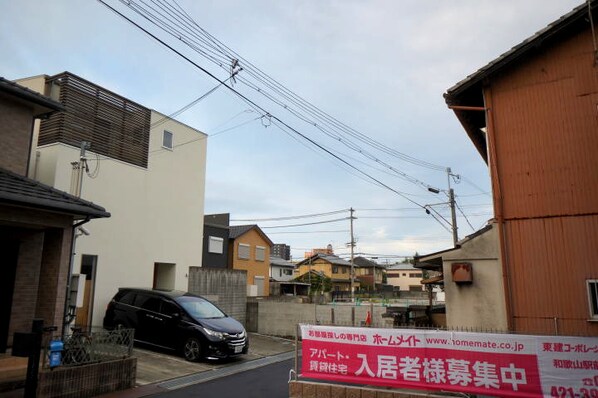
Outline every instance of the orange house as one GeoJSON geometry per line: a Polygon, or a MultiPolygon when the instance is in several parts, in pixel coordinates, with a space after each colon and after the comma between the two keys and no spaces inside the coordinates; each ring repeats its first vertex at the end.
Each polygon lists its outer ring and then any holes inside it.
{"type": "Polygon", "coordinates": [[[244,225],[242,226],[232,226],[229,228],[230,232],[228,249],[229,267],[236,270],[242,270],[247,272],[247,296],[269,296],[269,283],[270,253],[273,243],[257,225],[244,225]]]}

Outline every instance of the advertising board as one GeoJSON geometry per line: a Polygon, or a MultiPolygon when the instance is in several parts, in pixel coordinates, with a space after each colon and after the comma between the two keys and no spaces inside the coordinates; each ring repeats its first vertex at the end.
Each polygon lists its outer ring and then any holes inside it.
{"type": "Polygon", "coordinates": [[[598,398],[598,338],[455,332],[406,329],[383,329],[306,325],[301,325],[302,347],[302,377],[352,383],[400,388],[459,392],[483,395],[513,397],[598,398]]]}

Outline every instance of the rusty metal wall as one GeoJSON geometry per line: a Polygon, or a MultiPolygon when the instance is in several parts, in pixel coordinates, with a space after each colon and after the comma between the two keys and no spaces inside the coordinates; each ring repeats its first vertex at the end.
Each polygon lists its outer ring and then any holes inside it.
{"type": "Polygon", "coordinates": [[[594,279],[598,277],[598,265],[596,261],[598,254],[598,215],[592,216],[543,218],[529,220],[514,220],[506,222],[506,253],[509,260],[510,282],[513,301],[514,326],[517,331],[535,334],[598,335],[598,322],[587,322],[590,317],[586,284],[586,279],[594,279]]]}
{"type": "Polygon", "coordinates": [[[493,139],[497,156],[497,167],[503,198],[503,214],[506,219],[598,213],[598,68],[594,67],[592,38],[587,34],[578,36],[565,43],[538,56],[521,67],[492,82],[490,89],[495,134],[493,139]]]}
{"type": "Polygon", "coordinates": [[[594,66],[592,38],[588,30],[553,47],[546,49],[490,82],[484,92],[489,114],[488,132],[495,210],[498,219],[503,221],[504,253],[510,287],[508,291],[515,330],[520,332],[598,335],[598,322],[588,322],[589,314],[586,280],[598,278],[598,143],[598,67],[594,66]]]}

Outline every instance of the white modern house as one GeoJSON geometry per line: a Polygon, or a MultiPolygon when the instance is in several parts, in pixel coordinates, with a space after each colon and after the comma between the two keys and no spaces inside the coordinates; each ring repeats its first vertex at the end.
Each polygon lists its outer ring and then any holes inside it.
{"type": "Polygon", "coordinates": [[[83,307],[77,310],[77,325],[101,325],[107,304],[119,287],[130,286],[188,289],[188,268],[202,265],[202,247],[207,135],[68,72],[52,76],[45,75],[17,80],[19,84],[49,96],[63,104],[66,111],[57,113],[35,125],[29,177],[92,202],[100,203],[111,211],[111,219],[95,221],[79,231],[74,246],[73,273],[85,274],[86,293],[83,307]]]}

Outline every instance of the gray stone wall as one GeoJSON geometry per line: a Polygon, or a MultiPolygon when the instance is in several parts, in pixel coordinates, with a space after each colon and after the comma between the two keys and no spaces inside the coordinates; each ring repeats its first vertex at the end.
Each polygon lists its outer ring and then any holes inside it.
{"type": "Polygon", "coordinates": [[[226,269],[210,269],[199,267],[190,267],[189,272],[188,291],[194,294],[200,295],[213,302],[229,315],[245,325],[246,321],[247,289],[247,276],[245,271],[226,269]]]}

